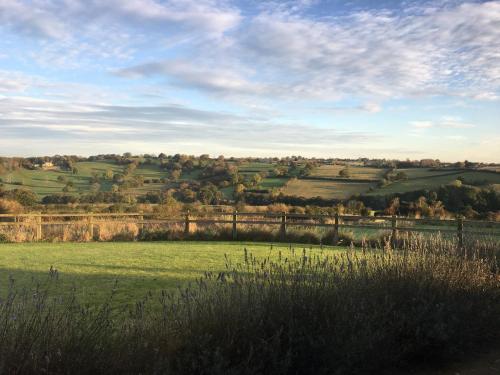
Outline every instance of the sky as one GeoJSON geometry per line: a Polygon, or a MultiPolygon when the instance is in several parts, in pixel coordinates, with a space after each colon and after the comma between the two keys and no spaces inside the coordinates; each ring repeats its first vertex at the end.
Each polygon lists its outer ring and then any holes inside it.
{"type": "Polygon", "coordinates": [[[500,162],[500,1],[293,0],[289,1],[227,0],[0,0],[0,156],[26,156],[64,154],[92,155],[102,153],[174,153],[238,156],[273,156],[300,155],[309,157],[376,158],[462,160],[500,162]]]}

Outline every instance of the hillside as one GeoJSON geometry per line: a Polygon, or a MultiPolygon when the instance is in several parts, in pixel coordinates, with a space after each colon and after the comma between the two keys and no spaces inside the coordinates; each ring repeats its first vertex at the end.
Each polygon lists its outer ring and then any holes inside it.
{"type": "Polygon", "coordinates": [[[325,200],[345,200],[357,196],[373,197],[424,190],[434,190],[459,180],[461,184],[479,188],[489,186],[500,187],[500,173],[480,168],[470,169],[448,167],[440,168],[395,168],[382,165],[378,167],[357,162],[342,161],[292,160],[267,159],[263,160],[231,159],[225,160],[221,157],[217,159],[190,157],[183,155],[166,157],[126,157],[118,156],[103,158],[99,160],[55,161],[59,164],[46,168],[38,164],[21,164],[14,168],[0,168],[0,188],[5,191],[24,189],[34,192],[39,200],[55,195],[76,197],[87,194],[106,193],[119,193],[137,197],[157,196],[166,192],[174,192],[180,201],[189,202],[198,200],[213,204],[222,200],[228,202],[241,199],[246,194],[265,194],[301,197],[308,199],[319,197],[325,200]]]}

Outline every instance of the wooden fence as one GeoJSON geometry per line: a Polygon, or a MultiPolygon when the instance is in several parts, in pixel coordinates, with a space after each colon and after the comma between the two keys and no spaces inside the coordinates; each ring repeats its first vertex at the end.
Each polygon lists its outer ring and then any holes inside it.
{"type": "Polygon", "coordinates": [[[194,215],[188,212],[176,217],[165,217],[156,213],[65,213],[49,214],[35,213],[14,215],[10,214],[0,214],[0,233],[5,233],[9,231],[8,227],[28,227],[34,229],[34,240],[41,241],[45,239],[44,232],[44,226],[58,226],[85,225],[88,239],[94,239],[94,229],[103,224],[135,224],[142,232],[147,225],[175,225],[183,227],[184,234],[190,234],[193,224],[204,226],[217,225],[226,225],[231,226],[232,240],[238,240],[238,225],[267,225],[279,227],[279,237],[282,242],[287,240],[287,227],[303,227],[310,228],[321,227],[333,231],[333,245],[338,243],[340,231],[346,229],[376,230],[389,232],[393,240],[398,238],[399,232],[426,232],[441,233],[456,236],[458,243],[462,246],[465,235],[494,236],[500,236],[500,223],[491,221],[476,221],[459,218],[451,220],[429,219],[422,219],[392,216],[326,215],[317,215],[274,213],[252,213],[235,211],[230,213],[207,213],[194,215]]]}

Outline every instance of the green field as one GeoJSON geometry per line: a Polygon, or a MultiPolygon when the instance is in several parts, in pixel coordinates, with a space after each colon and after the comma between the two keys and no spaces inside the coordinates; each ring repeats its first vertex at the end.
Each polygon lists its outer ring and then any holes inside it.
{"type": "Polygon", "coordinates": [[[290,181],[284,190],[284,193],[288,195],[295,195],[310,198],[319,196],[326,199],[345,199],[350,197],[355,194],[362,194],[368,192],[369,188],[375,186],[375,183],[352,182],[348,182],[321,180],[302,180],[299,179],[290,181]]]}
{"type": "MultiPolygon", "coordinates": [[[[381,168],[377,168],[356,166],[349,166],[350,178],[357,179],[379,179],[383,178],[386,169],[381,168]]],[[[339,164],[335,164],[331,165],[322,165],[314,169],[310,177],[321,177],[334,178],[339,177],[339,172],[347,167],[339,164]]]]}
{"type": "MultiPolygon", "coordinates": [[[[118,291],[115,297],[116,304],[126,304],[140,299],[150,291],[173,290],[178,286],[183,285],[202,276],[205,271],[222,271],[225,267],[225,253],[236,262],[241,262],[245,248],[258,257],[272,256],[277,255],[279,251],[287,252],[288,246],[282,245],[274,245],[259,243],[223,242],[134,242],[120,243],[46,243],[0,244],[0,295],[5,293],[9,278],[13,278],[18,286],[32,284],[32,279],[42,281],[47,279],[50,267],[57,269],[60,275],[59,282],[67,292],[73,285],[77,286],[79,297],[86,302],[96,302],[104,300],[109,294],[117,280],[118,291]]],[[[297,245],[297,249],[301,250],[306,245],[297,245]]]]}
{"type": "MultiPolygon", "coordinates": [[[[73,182],[74,186],[67,194],[87,193],[91,191],[91,178],[93,173],[97,173],[100,176],[110,168],[114,174],[123,173],[125,167],[111,162],[103,161],[95,162],[79,162],[74,164],[79,173],[75,175],[68,171],[54,170],[36,170],[20,169],[0,176],[3,181],[4,189],[9,190],[19,188],[26,188],[33,191],[42,198],[47,195],[61,193],[65,185],[65,182],[58,182],[57,178],[61,176],[65,177],[67,181],[73,182]]],[[[146,179],[156,178],[157,179],[167,177],[167,172],[160,169],[158,164],[140,165],[133,173],[134,176],[141,175],[146,179]]],[[[164,185],[160,183],[154,184],[145,184],[144,186],[130,190],[132,193],[141,194],[154,190],[158,190],[164,185]]],[[[113,181],[105,181],[100,184],[100,191],[110,191],[113,181]]],[[[187,178],[190,176],[181,176],[187,178]]]]}
{"type": "Polygon", "coordinates": [[[411,169],[403,169],[397,170],[405,172],[408,176],[408,180],[394,182],[384,187],[376,189],[369,194],[378,195],[407,192],[426,189],[430,190],[439,188],[441,185],[445,185],[451,183],[459,178],[463,178],[465,184],[475,185],[490,184],[500,184],[500,174],[480,171],[449,172],[443,171],[432,171],[428,169],[420,169],[415,168],[411,169]]]}

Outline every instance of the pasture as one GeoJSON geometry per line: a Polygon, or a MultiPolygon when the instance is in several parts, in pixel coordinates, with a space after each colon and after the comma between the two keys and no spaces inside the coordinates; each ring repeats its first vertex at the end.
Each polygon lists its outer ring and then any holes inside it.
{"type": "MultiPolygon", "coordinates": [[[[5,174],[0,176],[3,181],[4,189],[9,190],[19,188],[25,188],[31,190],[41,198],[48,195],[61,193],[67,182],[71,182],[73,186],[66,194],[70,194],[89,193],[92,189],[92,177],[94,173],[100,177],[109,170],[114,174],[119,174],[124,172],[125,167],[109,161],[98,161],[94,162],[79,162],[74,164],[78,172],[74,174],[70,171],[56,170],[31,170],[22,168],[5,174]],[[65,181],[58,181],[58,178],[63,178],[65,181]]],[[[158,164],[154,163],[149,165],[145,164],[138,167],[132,174],[134,176],[142,176],[146,179],[159,179],[168,177],[168,173],[160,168],[158,164]]],[[[164,185],[161,183],[147,184],[137,188],[131,189],[130,193],[143,194],[152,190],[159,190],[164,185]]],[[[104,191],[110,191],[113,184],[113,180],[101,180],[99,190],[104,191]]],[[[181,177],[181,179],[188,179],[192,177],[189,173],[181,177]]]]}
{"type": "MultiPolygon", "coordinates": [[[[358,166],[354,165],[348,167],[350,174],[350,178],[357,179],[366,179],[370,180],[379,179],[383,178],[386,169],[381,168],[377,168],[358,166]]],[[[339,172],[347,167],[345,165],[335,164],[329,165],[321,165],[313,170],[310,177],[334,178],[339,177],[339,172]]]]}
{"type": "MultiPolygon", "coordinates": [[[[173,291],[179,286],[185,285],[203,276],[205,271],[219,272],[225,269],[225,255],[237,262],[241,261],[245,248],[257,257],[277,256],[280,251],[287,252],[290,245],[272,245],[264,243],[224,242],[192,242],[126,242],[90,243],[46,243],[0,244],[0,296],[5,294],[10,277],[19,288],[31,284],[33,280],[42,282],[48,278],[51,267],[59,272],[59,289],[69,293],[73,286],[77,286],[78,298],[87,303],[100,303],[109,297],[110,292],[117,281],[117,291],[113,300],[116,305],[128,304],[141,299],[149,292],[163,290],[173,291]]],[[[322,247],[331,253],[345,250],[341,248],[322,247]]],[[[300,252],[306,245],[295,245],[300,252]]],[[[311,248],[319,250],[318,245],[311,248]]]]}
{"type": "Polygon", "coordinates": [[[410,169],[400,169],[397,171],[404,171],[408,176],[408,180],[398,181],[392,183],[384,187],[375,190],[368,194],[376,195],[408,192],[412,191],[428,189],[436,189],[443,185],[451,183],[459,178],[463,179],[463,184],[476,185],[500,184],[500,174],[490,172],[478,171],[440,171],[416,168],[410,169]]]}
{"type": "Polygon", "coordinates": [[[369,191],[370,188],[375,186],[375,183],[365,182],[351,182],[305,179],[297,179],[295,180],[291,180],[284,189],[284,193],[288,195],[295,195],[310,198],[319,196],[326,199],[346,199],[355,194],[363,194],[369,191]]]}

